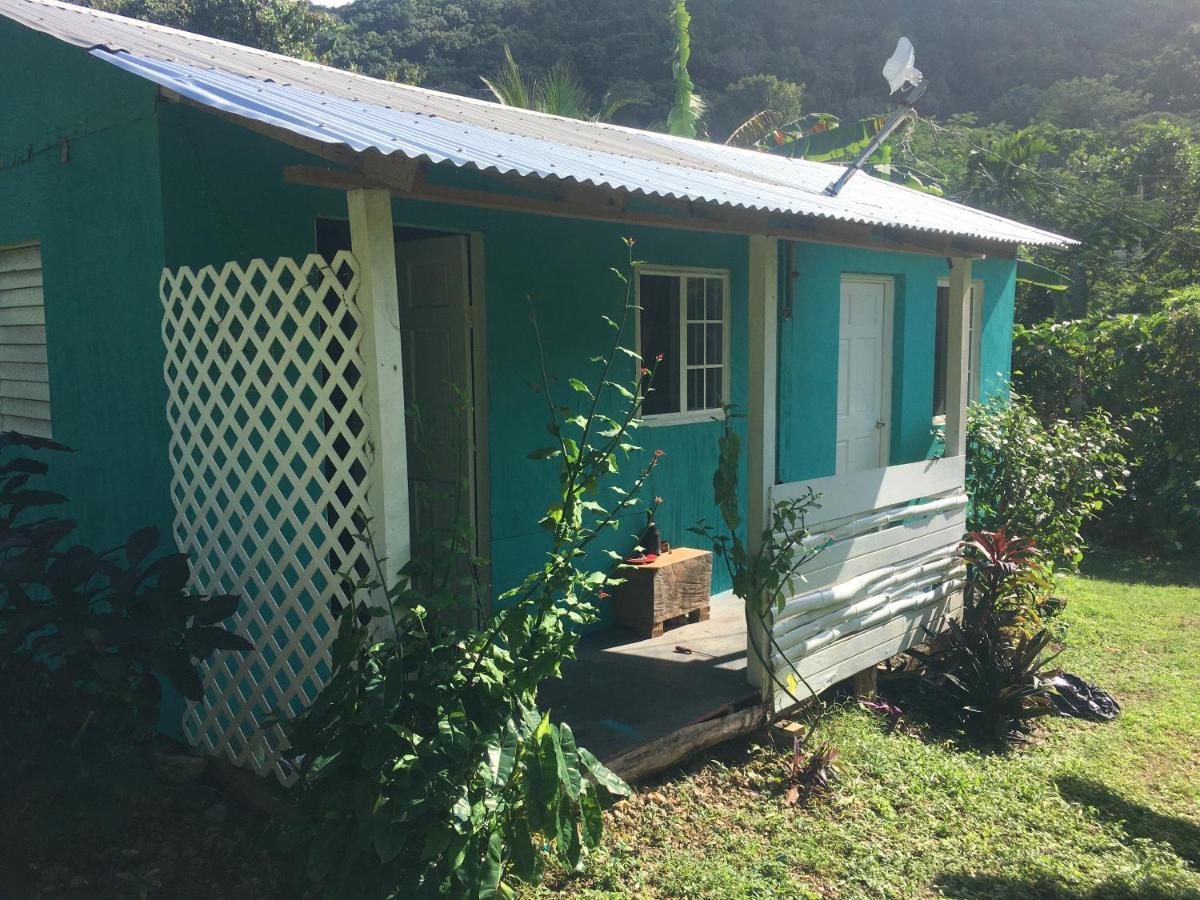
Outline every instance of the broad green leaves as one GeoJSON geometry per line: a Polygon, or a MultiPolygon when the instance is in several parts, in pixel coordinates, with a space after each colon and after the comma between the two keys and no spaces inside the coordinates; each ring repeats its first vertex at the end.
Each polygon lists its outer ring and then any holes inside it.
{"type": "Polygon", "coordinates": [[[1085,521],[1123,492],[1129,464],[1125,454],[1127,439],[1103,411],[1093,412],[1074,424],[1061,420],[1043,425],[1024,396],[1013,394],[1009,399],[971,407],[968,420],[967,461],[967,486],[973,500],[968,513],[972,531],[995,531],[1002,528],[1033,541],[1051,567],[1057,565],[1074,568],[1082,558],[1084,543],[1081,530],[1085,521]]]}
{"type": "Polygon", "coordinates": [[[621,478],[616,455],[638,460],[642,451],[628,439],[639,420],[646,380],[622,344],[635,309],[630,278],[623,277],[624,309],[596,378],[589,383],[572,377],[557,388],[547,375],[542,386],[550,443],[527,454],[531,462],[554,470],[556,490],[540,523],[548,534],[545,563],[499,600],[493,613],[481,616],[473,587],[470,531],[459,530],[419,548],[394,587],[385,591],[381,568],[347,584],[345,594],[359,600],[343,610],[332,646],[334,676],[316,701],[288,724],[289,758],[299,771],[297,821],[283,830],[288,844],[309,861],[307,876],[322,895],[352,898],[427,896],[510,897],[517,881],[537,882],[549,857],[573,869],[602,838],[602,809],[630,789],[577,742],[569,726],[555,723],[536,707],[537,688],[573,655],[580,626],[596,620],[594,600],[610,582],[610,571],[584,568],[592,541],[638,502],[638,494],[662,454],[649,454],[636,473],[621,478]],[[394,623],[395,634],[382,641],[368,630],[377,615],[394,623]]]}

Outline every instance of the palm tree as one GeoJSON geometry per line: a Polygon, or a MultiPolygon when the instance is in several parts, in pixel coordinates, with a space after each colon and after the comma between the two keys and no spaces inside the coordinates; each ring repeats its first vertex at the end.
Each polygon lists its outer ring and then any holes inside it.
{"type": "Polygon", "coordinates": [[[1033,126],[1006,134],[980,134],[968,157],[967,172],[962,191],[962,198],[964,202],[1007,215],[1033,215],[1049,201],[1051,192],[1036,171],[1041,157],[1055,151],[1057,147],[1033,126]]]}
{"type": "Polygon", "coordinates": [[[607,122],[623,107],[641,102],[631,97],[609,91],[603,97],[598,111],[591,111],[589,96],[574,68],[567,62],[555,63],[542,78],[531,80],[520,70],[509,47],[504,46],[505,60],[500,69],[490,77],[481,76],[482,81],[499,103],[506,106],[533,110],[574,119],[607,122]]]}

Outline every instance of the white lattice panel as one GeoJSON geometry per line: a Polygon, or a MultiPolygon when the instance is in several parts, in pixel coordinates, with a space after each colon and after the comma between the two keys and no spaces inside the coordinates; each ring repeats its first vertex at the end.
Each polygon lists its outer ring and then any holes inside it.
{"type": "Polygon", "coordinates": [[[166,361],[175,540],[191,558],[196,592],[242,594],[236,628],[257,647],[257,653],[216,653],[203,666],[205,698],[185,711],[183,730],[191,742],[242,764],[287,778],[278,761],[282,736],[262,725],[272,713],[294,714],[314,699],[330,675],[328,646],[334,635],[334,610],[343,594],[341,573],[365,566],[363,548],[352,538],[355,514],[366,513],[366,483],[370,444],[363,400],[362,319],[355,301],[359,277],[354,257],[342,251],[329,263],[315,253],[298,262],[291,258],[164,271],[160,282],[166,361]]]}

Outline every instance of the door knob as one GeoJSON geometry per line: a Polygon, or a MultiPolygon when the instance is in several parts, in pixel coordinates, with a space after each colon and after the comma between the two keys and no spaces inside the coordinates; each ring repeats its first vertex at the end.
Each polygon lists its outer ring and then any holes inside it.
{"type": "Polygon", "coordinates": [[[876,429],[882,429],[886,427],[886,423],[882,421],[877,421],[875,425],[876,429]]]}

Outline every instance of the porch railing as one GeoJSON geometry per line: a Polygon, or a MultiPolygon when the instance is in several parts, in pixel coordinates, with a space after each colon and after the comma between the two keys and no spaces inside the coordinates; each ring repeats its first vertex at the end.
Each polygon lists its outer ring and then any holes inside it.
{"type": "MultiPolygon", "coordinates": [[[[927,631],[961,610],[962,566],[957,553],[965,526],[966,495],[964,457],[958,456],[773,487],[772,502],[801,496],[810,488],[819,494],[819,506],[809,518],[810,537],[804,543],[819,551],[802,572],[804,578],[771,622],[770,662],[779,684],[786,684],[797,698],[818,691],[925,640],[927,631]]],[[[777,709],[789,705],[792,699],[782,689],[775,694],[777,709]]]]}

